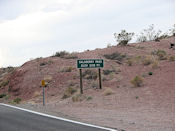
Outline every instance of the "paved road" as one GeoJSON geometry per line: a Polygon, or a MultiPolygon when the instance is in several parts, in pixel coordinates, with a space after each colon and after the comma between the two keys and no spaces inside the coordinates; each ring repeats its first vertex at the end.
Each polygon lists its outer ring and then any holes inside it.
{"type": "Polygon", "coordinates": [[[92,127],[84,125],[71,122],[69,122],[53,118],[40,115],[25,111],[13,108],[3,105],[0,104],[0,131],[110,131],[106,129],[95,128],[97,127],[92,127]]]}

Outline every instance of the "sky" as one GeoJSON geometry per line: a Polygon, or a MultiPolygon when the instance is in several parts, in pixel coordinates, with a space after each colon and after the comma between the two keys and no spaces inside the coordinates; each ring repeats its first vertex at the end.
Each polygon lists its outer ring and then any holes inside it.
{"type": "Polygon", "coordinates": [[[123,29],[129,32],[139,33],[153,23],[158,30],[166,31],[174,26],[175,22],[175,0],[0,0],[0,67],[15,66],[20,66],[24,63],[32,59],[39,57],[47,57],[52,55],[56,52],[65,50],[71,52],[80,52],[88,49],[91,50],[98,48],[105,48],[108,44],[115,45],[117,44],[114,38],[114,33],[119,33],[123,29]]]}

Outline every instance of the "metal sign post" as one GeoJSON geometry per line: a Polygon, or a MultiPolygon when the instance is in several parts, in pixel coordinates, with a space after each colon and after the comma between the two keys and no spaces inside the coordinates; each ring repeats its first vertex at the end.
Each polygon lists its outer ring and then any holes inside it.
{"type": "Polygon", "coordinates": [[[77,60],[77,68],[79,68],[80,74],[80,93],[83,94],[83,90],[82,75],[82,68],[98,68],[99,78],[99,88],[102,89],[101,74],[101,68],[105,67],[104,66],[104,60],[102,59],[81,59],[77,60]]]}
{"type": "Polygon", "coordinates": [[[45,106],[45,82],[46,81],[42,80],[42,84],[41,82],[43,89],[43,106],[45,106]]]}
{"type": "Polygon", "coordinates": [[[83,94],[83,90],[82,77],[82,69],[79,69],[80,73],[80,93],[83,94]]]}

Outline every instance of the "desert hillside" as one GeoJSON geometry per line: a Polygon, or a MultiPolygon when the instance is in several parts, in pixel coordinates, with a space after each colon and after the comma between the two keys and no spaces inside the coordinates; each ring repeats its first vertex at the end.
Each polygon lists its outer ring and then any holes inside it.
{"type": "MultiPolygon", "coordinates": [[[[1,96],[0,101],[14,104],[19,102],[15,99],[20,99],[22,103],[42,104],[42,95],[41,80],[46,80],[46,103],[52,105],[54,104],[62,112],[76,117],[86,121],[95,118],[93,122],[99,124],[101,118],[103,124],[111,127],[125,129],[140,129],[134,127],[139,125],[141,127],[143,123],[148,127],[151,121],[157,123],[156,127],[167,130],[173,126],[175,114],[175,47],[170,48],[170,44],[175,42],[175,37],[168,37],[170,38],[163,39],[158,42],[153,41],[149,42],[133,43],[126,46],[112,46],[102,49],[88,50],[81,53],[74,53],[58,52],[53,56],[46,58],[38,58],[25,63],[20,67],[12,67],[0,69],[0,94],[1,96]],[[102,90],[98,89],[98,76],[97,69],[90,69],[92,70],[83,69],[83,83],[84,95],[79,95],[79,71],[76,67],[76,59],[84,59],[97,58],[104,59],[104,67],[102,70],[102,90]],[[89,114],[93,112],[97,115],[92,116],[88,119],[89,114]],[[162,128],[161,123],[167,124],[167,127],[162,128]],[[125,112],[129,118],[126,119],[121,116],[125,116],[125,112]],[[104,113],[104,118],[99,117],[104,113]],[[79,110],[84,110],[80,114],[79,110]],[[115,112],[117,109],[120,113],[115,112]],[[108,119],[105,123],[104,119],[108,119]]],[[[154,130],[154,126],[150,129],[154,130]]]]}

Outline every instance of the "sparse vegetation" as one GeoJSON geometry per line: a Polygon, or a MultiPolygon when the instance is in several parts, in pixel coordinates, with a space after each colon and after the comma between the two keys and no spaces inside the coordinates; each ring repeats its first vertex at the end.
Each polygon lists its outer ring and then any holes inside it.
{"type": "Polygon", "coordinates": [[[69,66],[67,67],[63,67],[61,70],[61,72],[71,72],[73,69],[73,67],[69,66]]]}
{"type": "Polygon", "coordinates": [[[156,59],[151,65],[153,69],[155,69],[159,67],[159,63],[156,59]]]}
{"type": "Polygon", "coordinates": [[[142,63],[144,63],[142,64],[146,66],[151,64],[152,62],[153,64],[153,60],[151,56],[147,56],[143,59],[142,63]]]}
{"type": "Polygon", "coordinates": [[[96,71],[95,71],[91,69],[86,69],[82,74],[83,78],[88,79],[95,79],[93,80],[97,79],[97,75],[98,76],[96,71]]]}
{"type": "Polygon", "coordinates": [[[160,49],[154,51],[150,54],[157,55],[159,60],[166,60],[167,59],[166,52],[163,50],[158,50],[160,49]]]}
{"type": "Polygon", "coordinates": [[[15,98],[13,101],[14,104],[19,104],[20,103],[22,99],[20,98],[15,98]]]}
{"type": "Polygon", "coordinates": [[[90,96],[89,96],[85,99],[88,101],[94,99],[90,96]]]}
{"type": "Polygon", "coordinates": [[[64,51],[59,51],[61,52],[56,52],[55,55],[51,56],[54,57],[58,57],[68,59],[77,59],[79,57],[75,54],[77,53],[71,53],[64,51]]]}
{"type": "Polygon", "coordinates": [[[69,59],[77,59],[79,57],[75,54],[77,53],[71,53],[66,55],[62,58],[69,59]]]}
{"type": "Polygon", "coordinates": [[[72,101],[75,102],[79,102],[83,101],[86,97],[80,94],[76,94],[76,95],[72,97],[72,101]]]}
{"type": "Polygon", "coordinates": [[[4,94],[0,94],[0,98],[3,98],[7,95],[3,93],[4,94]]]}
{"type": "Polygon", "coordinates": [[[53,54],[53,57],[59,57],[63,58],[64,56],[70,54],[68,52],[64,51],[59,51],[61,52],[56,52],[54,56],[53,54]]]}
{"type": "Polygon", "coordinates": [[[107,54],[103,56],[107,59],[114,60],[122,61],[126,56],[125,54],[120,54],[122,53],[114,52],[116,53],[108,54],[107,54]]]}
{"type": "Polygon", "coordinates": [[[110,95],[114,93],[112,89],[110,88],[106,88],[104,92],[102,93],[106,96],[110,95]]]}
{"type": "Polygon", "coordinates": [[[62,97],[62,99],[64,99],[68,98],[76,92],[77,90],[72,87],[68,87],[65,91],[62,97]]]}
{"type": "Polygon", "coordinates": [[[131,85],[132,83],[134,87],[141,87],[143,84],[143,78],[140,76],[136,76],[135,78],[131,80],[131,85]]]}
{"type": "Polygon", "coordinates": [[[126,30],[121,30],[121,33],[117,34],[118,33],[114,33],[114,36],[119,45],[126,46],[128,43],[132,38],[134,34],[133,32],[131,33],[126,32],[126,30]]]}
{"type": "Polygon", "coordinates": [[[153,72],[148,72],[149,75],[153,75],[153,72]]]}
{"type": "Polygon", "coordinates": [[[160,30],[156,31],[154,28],[154,24],[151,25],[147,28],[149,29],[145,29],[140,33],[142,34],[138,35],[137,41],[139,42],[154,41],[159,41],[159,38],[162,31],[160,30]]]}
{"type": "Polygon", "coordinates": [[[170,56],[169,59],[169,61],[175,61],[175,56],[170,56]]]}
{"type": "Polygon", "coordinates": [[[0,83],[0,88],[3,87],[7,86],[9,84],[9,80],[5,80],[0,83]]]}
{"type": "Polygon", "coordinates": [[[103,70],[103,74],[106,75],[108,75],[116,71],[114,69],[110,70],[111,69],[105,69],[107,70],[103,70]]]}

